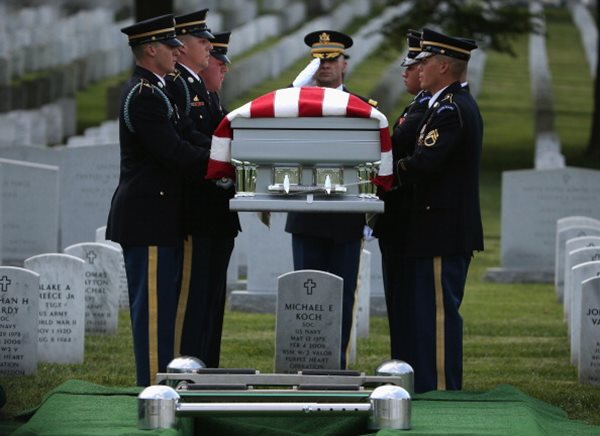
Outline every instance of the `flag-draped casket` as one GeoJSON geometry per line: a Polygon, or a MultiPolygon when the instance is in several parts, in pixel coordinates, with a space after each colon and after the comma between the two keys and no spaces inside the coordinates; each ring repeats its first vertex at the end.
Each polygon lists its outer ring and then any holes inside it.
{"type": "Polygon", "coordinates": [[[375,184],[386,191],[392,184],[392,154],[387,119],[381,112],[359,98],[343,91],[328,88],[306,87],[280,89],[264,95],[229,113],[215,130],[207,172],[207,179],[231,178],[236,180],[237,195],[230,202],[232,210],[287,211],[310,211],[383,212],[383,203],[375,195],[375,184]]]}

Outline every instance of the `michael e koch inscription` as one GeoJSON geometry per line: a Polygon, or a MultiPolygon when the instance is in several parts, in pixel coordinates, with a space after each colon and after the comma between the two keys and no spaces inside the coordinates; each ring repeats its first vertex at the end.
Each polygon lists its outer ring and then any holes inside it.
{"type": "Polygon", "coordinates": [[[333,274],[315,270],[301,270],[280,275],[278,282],[276,329],[275,371],[279,373],[295,372],[304,369],[340,369],[342,298],[343,279],[333,274]]]}

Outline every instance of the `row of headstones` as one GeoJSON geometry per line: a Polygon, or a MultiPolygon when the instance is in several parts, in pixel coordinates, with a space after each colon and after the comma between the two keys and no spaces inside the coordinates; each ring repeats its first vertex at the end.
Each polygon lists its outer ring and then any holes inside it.
{"type": "Polygon", "coordinates": [[[563,168],[566,162],[561,152],[560,139],[555,131],[554,114],[554,105],[550,71],[547,57],[545,29],[545,20],[543,16],[543,3],[539,0],[532,0],[529,4],[529,9],[532,14],[539,14],[534,22],[540,33],[531,33],[529,40],[529,57],[530,79],[533,100],[535,145],[534,168],[539,169],[550,169],[563,168]]]}
{"type": "MultiPolygon", "coordinates": [[[[118,144],[56,147],[52,148],[18,147],[0,148],[0,157],[9,158],[0,160],[1,191],[0,217],[0,258],[4,264],[18,265],[26,258],[40,253],[51,252],[79,242],[89,240],[95,229],[106,224],[107,211],[119,176],[118,144]]],[[[292,265],[289,240],[289,235],[283,231],[285,214],[273,214],[272,231],[268,231],[253,213],[241,213],[243,230],[237,239],[232,264],[236,265],[230,279],[231,286],[238,290],[244,286],[239,284],[240,270],[246,271],[247,285],[241,296],[232,298],[234,306],[253,307],[250,301],[254,301],[266,292],[273,303],[277,276],[291,270],[292,265]],[[258,262],[255,256],[248,256],[247,247],[263,247],[269,247],[264,252],[273,254],[273,258],[266,262],[258,262]],[[279,251],[285,254],[278,256],[279,251]]],[[[372,254],[371,286],[374,294],[372,312],[380,314],[385,312],[383,297],[379,249],[376,241],[370,241],[364,245],[372,254]]],[[[272,313],[275,307],[272,303],[268,307],[272,313]]]]}
{"type": "Polygon", "coordinates": [[[253,87],[267,80],[280,76],[282,72],[299,59],[305,56],[308,62],[308,50],[303,41],[306,34],[317,29],[343,29],[355,18],[367,15],[371,9],[371,2],[367,0],[352,0],[348,2],[342,2],[330,13],[319,17],[307,22],[294,32],[284,35],[275,45],[233,63],[221,91],[222,100],[227,104],[253,87]]]}
{"type": "Polygon", "coordinates": [[[580,1],[572,0],[568,2],[568,6],[571,12],[573,19],[579,30],[591,76],[592,78],[596,78],[596,73],[598,57],[597,44],[598,46],[598,31],[596,22],[589,9],[590,4],[585,4],[580,1]]]}
{"type": "Polygon", "coordinates": [[[83,134],[72,136],[67,139],[67,146],[85,146],[94,145],[113,144],[119,142],[119,127],[118,120],[108,120],[96,127],[90,127],[84,130],[83,134]]]}
{"type": "Polygon", "coordinates": [[[64,138],[74,135],[76,131],[76,100],[72,97],[63,97],[53,102],[32,110],[14,110],[0,115],[0,147],[25,146],[45,147],[49,145],[60,144],[64,138]]]}
{"type": "Polygon", "coordinates": [[[4,265],[20,265],[24,259],[40,253],[55,252],[75,243],[92,240],[94,230],[106,223],[110,201],[119,177],[119,145],[114,143],[109,145],[49,147],[43,148],[21,146],[0,148],[0,224],[0,259],[4,265]]]}
{"type": "Polygon", "coordinates": [[[568,330],[571,363],[577,367],[580,383],[600,386],[600,219],[580,216],[564,217],[556,222],[556,234],[555,288],[558,301],[563,304],[563,311],[568,330]]]}
{"type": "MultiPolygon", "coordinates": [[[[110,335],[117,333],[118,313],[123,268],[121,250],[113,245],[101,243],[80,243],[67,248],[64,254],[41,254],[25,260],[24,268],[0,266],[0,375],[26,375],[35,373],[38,361],[69,364],[82,363],[84,358],[84,339],[86,334],[110,335]]],[[[336,369],[340,366],[342,278],[320,271],[300,271],[285,274],[278,278],[277,316],[275,365],[277,372],[293,372],[300,367],[318,369],[336,369]]],[[[350,344],[349,363],[355,362],[357,337],[368,337],[369,253],[365,250],[361,259],[360,282],[350,344]]],[[[103,229],[98,229],[99,239],[103,238],[103,229]]]]}
{"type": "Polygon", "coordinates": [[[104,8],[81,10],[69,16],[64,16],[64,12],[56,6],[46,5],[37,7],[21,8],[14,11],[7,10],[0,20],[0,83],[6,85],[12,80],[27,74],[46,70],[56,67],[68,65],[78,59],[88,58],[93,67],[91,74],[94,79],[117,74],[130,66],[130,58],[122,43],[120,28],[131,20],[120,22],[114,22],[114,11],[104,8]]]}
{"type": "Polygon", "coordinates": [[[501,266],[488,269],[486,273],[486,280],[507,283],[554,283],[556,247],[556,223],[559,219],[570,216],[581,216],[600,217],[600,171],[596,170],[570,167],[560,169],[548,170],[519,170],[503,171],[502,176],[501,215],[501,266]]]}
{"type": "Polygon", "coordinates": [[[69,364],[84,362],[84,335],[113,335],[117,332],[119,303],[121,251],[111,245],[99,243],[81,243],[65,248],[64,254],[54,253],[42,254],[26,259],[22,267],[0,266],[0,375],[24,375],[33,374],[37,368],[38,361],[69,364]]]}

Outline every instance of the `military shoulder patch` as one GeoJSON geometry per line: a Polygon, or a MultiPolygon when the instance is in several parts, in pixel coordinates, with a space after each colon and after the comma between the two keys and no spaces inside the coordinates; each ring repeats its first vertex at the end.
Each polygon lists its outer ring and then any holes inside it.
{"type": "Polygon", "coordinates": [[[423,104],[427,102],[431,99],[431,97],[430,95],[426,95],[419,98],[418,101],[419,104],[423,104]]]}
{"type": "Polygon", "coordinates": [[[439,137],[439,134],[437,128],[433,130],[428,132],[426,136],[425,135],[424,144],[426,146],[434,146],[437,141],[439,137]]]}
{"type": "Polygon", "coordinates": [[[449,110],[454,111],[455,109],[454,105],[446,104],[443,105],[437,109],[436,114],[438,114],[444,111],[449,110]]]}

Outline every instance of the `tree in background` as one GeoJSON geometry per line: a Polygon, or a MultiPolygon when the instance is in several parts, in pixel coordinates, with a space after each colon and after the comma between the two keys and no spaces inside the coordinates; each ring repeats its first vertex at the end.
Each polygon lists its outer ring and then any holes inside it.
{"type": "MultiPolygon", "coordinates": [[[[509,54],[514,56],[513,43],[514,39],[520,35],[539,31],[534,18],[528,9],[528,2],[523,1],[473,0],[447,0],[443,2],[432,0],[412,0],[412,5],[404,15],[395,17],[385,26],[383,31],[389,43],[395,46],[401,46],[405,44],[407,29],[418,29],[428,26],[435,26],[441,28],[447,34],[473,38],[477,40],[480,45],[487,49],[509,54]]],[[[594,110],[591,135],[586,151],[587,156],[595,158],[600,157],[600,89],[599,74],[595,78],[594,110]]],[[[396,5],[410,0],[387,0],[389,5],[396,5]]],[[[600,69],[600,44],[598,44],[598,57],[600,69]]]]}

